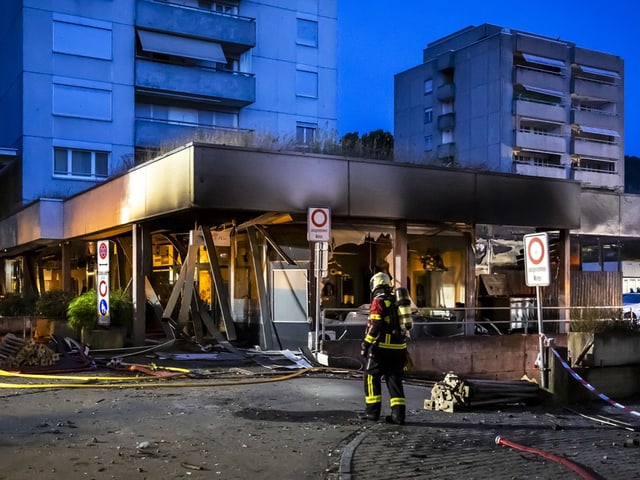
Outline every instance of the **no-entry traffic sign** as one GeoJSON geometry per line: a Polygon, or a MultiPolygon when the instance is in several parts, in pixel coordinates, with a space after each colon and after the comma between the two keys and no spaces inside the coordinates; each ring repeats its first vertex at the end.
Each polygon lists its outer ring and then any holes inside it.
{"type": "Polygon", "coordinates": [[[550,271],[548,251],[548,233],[537,233],[524,235],[525,278],[527,286],[548,286],[550,283],[550,271]]]}
{"type": "Polygon", "coordinates": [[[330,241],[331,231],[331,225],[330,208],[318,208],[314,207],[308,209],[308,241],[319,242],[326,242],[330,241]]]}

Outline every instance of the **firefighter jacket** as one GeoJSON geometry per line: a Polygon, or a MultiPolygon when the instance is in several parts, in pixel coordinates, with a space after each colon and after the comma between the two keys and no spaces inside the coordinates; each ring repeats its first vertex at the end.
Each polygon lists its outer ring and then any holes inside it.
{"type": "Polygon", "coordinates": [[[387,291],[383,291],[376,294],[372,301],[369,314],[367,327],[363,344],[363,348],[369,350],[372,345],[382,349],[397,350],[402,350],[407,348],[406,339],[404,334],[401,329],[393,296],[387,291]]]}

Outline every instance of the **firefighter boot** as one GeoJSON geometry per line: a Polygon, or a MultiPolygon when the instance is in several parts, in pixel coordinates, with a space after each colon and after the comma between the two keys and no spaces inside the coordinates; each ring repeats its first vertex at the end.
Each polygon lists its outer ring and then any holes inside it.
{"type": "Polygon", "coordinates": [[[380,417],[381,404],[372,404],[366,406],[365,412],[359,416],[360,419],[365,420],[378,421],[380,417]]]}
{"type": "Polygon", "coordinates": [[[386,416],[385,420],[388,423],[400,425],[405,425],[405,405],[397,405],[392,407],[391,411],[391,415],[386,416]]]}

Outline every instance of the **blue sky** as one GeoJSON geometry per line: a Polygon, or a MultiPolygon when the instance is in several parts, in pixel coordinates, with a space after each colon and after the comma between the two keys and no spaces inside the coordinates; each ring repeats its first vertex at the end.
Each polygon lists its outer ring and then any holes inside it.
{"type": "Polygon", "coordinates": [[[488,23],[572,42],[581,47],[619,56],[625,61],[625,154],[640,157],[640,12],[634,0],[608,1],[601,0],[520,2],[489,0],[408,0],[393,2],[374,0],[338,0],[339,110],[339,135],[355,131],[366,133],[379,128],[393,133],[393,89],[394,75],[421,63],[423,50],[427,44],[468,26],[488,23]]]}

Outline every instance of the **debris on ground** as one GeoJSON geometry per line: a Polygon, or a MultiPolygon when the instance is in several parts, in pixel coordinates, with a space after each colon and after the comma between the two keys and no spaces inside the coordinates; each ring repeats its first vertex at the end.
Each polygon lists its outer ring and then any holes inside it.
{"type": "Polygon", "coordinates": [[[425,400],[424,408],[428,410],[438,410],[453,413],[456,408],[466,408],[490,405],[516,403],[530,401],[538,398],[539,392],[539,385],[533,381],[523,380],[507,381],[472,379],[462,379],[453,372],[449,372],[442,381],[434,384],[431,391],[431,398],[425,400]]]}

